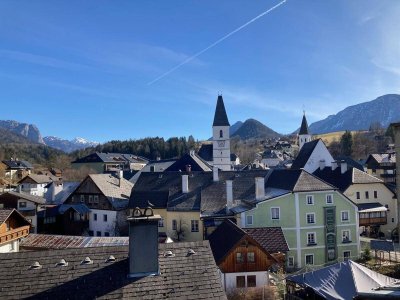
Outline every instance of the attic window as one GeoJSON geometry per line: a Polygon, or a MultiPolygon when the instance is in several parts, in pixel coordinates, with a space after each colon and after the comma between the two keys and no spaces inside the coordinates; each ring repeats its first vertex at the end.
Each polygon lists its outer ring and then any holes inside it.
{"type": "Polygon", "coordinates": [[[105,262],[108,263],[117,261],[116,260],[116,258],[112,255],[110,255],[106,260],[105,262]]]}
{"type": "Polygon", "coordinates": [[[68,266],[68,262],[65,261],[65,259],[60,259],[60,261],[55,265],[58,267],[64,267],[68,266]]]}
{"type": "Polygon", "coordinates": [[[171,251],[165,251],[164,253],[164,257],[175,257],[175,254],[171,251]]]}
{"type": "Polygon", "coordinates": [[[42,267],[38,261],[34,262],[30,267],[30,269],[41,269],[42,267]]]}
{"type": "Polygon", "coordinates": [[[188,249],[187,256],[190,256],[195,254],[196,252],[192,249],[188,249]]]}
{"type": "Polygon", "coordinates": [[[81,263],[81,265],[84,265],[93,264],[93,261],[88,257],[86,257],[81,263]]]}

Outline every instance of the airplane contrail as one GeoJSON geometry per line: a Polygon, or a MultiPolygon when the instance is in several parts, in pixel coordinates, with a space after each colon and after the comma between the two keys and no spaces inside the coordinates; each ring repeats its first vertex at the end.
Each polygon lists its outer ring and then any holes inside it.
{"type": "Polygon", "coordinates": [[[207,47],[193,55],[161,75],[156,78],[153,80],[147,83],[147,85],[151,85],[168,75],[170,74],[182,66],[186,64],[196,58],[202,54],[220,43],[234,34],[238,32],[249,25],[265,15],[269,13],[283,4],[288,0],[284,0],[279,3],[265,11],[260,14],[239,27],[226,35],[219,39],[215,42],[211,44],[207,47]]]}

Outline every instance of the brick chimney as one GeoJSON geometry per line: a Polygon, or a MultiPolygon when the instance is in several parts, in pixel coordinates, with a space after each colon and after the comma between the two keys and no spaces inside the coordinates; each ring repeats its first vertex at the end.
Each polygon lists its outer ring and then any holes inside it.
{"type": "Polygon", "coordinates": [[[131,217],[128,217],[129,229],[129,272],[128,277],[130,278],[143,277],[153,275],[160,275],[159,261],[158,258],[159,257],[158,240],[158,223],[161,219],[160,215],[154,215],[152,209],[148,208],[143,211],[138,208],[135,208],[131,217]]]}
{"type": "Polygon", "coordinates": [[[265,181],[264,177],[256,177],[255,180],[255,186],[256,200],[262,200],[265,196],[265,181]]]}
{"type": "Polygon", "coordinates": [[[190,176],[186,175],[182,175],[182,193],[188,193],[189,189],[188,182],[188,177],[190,176]]]}

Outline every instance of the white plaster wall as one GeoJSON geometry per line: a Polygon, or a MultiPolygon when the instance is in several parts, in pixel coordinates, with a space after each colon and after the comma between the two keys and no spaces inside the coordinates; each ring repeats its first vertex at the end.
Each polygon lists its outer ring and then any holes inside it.
{"type": "Polygon", "coordinates": [[[38,184],[22,183],[23,187],[21,189],[22,191],[36,196],[43,197],[46,191],[46,189],[44,188],[47,184],[48,183],[38,184]]]}
{"type": "Polygon", "coordinates": [[[104,236],[104,232],[109,232],[110,236],[114,236],[115,234],[114,233],[116,221],[117,212],[115,211],[107,210],[91,209],[91,211],[89,215],[89,230],[93,231],[93,235],[95,236],[97,235],[97,231],[101,231],[101,236],[104,236]],[[103,215],[107,215],[107,222],[104,222],[103,215]],[[97,214],[97,219],[95,222],[94,218],[94,214],[97,214]]]}
{"type": "Polygon", "coordinates": [[[331,164],[334,160],[332,156],[322,141],[320,140],[317,144],[314,150],[309,159],[305,165],[304,168],[307,172],[312,173],[319,168],[320,161],[323,160],[325,161],[325,166],[331,167],[331,164]]]}
{"type": "Polygon", "coordinates": [[[19,250],[19,240],[16,240],[0,245],[0,253],[18,252],[19,250]]]}
{"type": "Polygon", "coordinates": [[[260,287],[265,285],[269,285],[269,275],[267,271],[261,271],[259,272],[248,272],[226,273],[221,273],[221,278],[225,291],[228,291],[236,288],[236,277],[239,276],[244,276],[246,277],[245,282],[247,288],[247,276],[252,275],[256,275],[256,287],[260,287]]]}
{"type": "Polygon", "coordinates": [[[17,210],[21,212],[23,215],[24,211],[27,211],[33,210],[35,211],[35,215],[33,216],[27,216],[25,217],[29,222],[30,220],[33,227],[34,232],[32,233],[37,233],[37,219],[36,204],[30,201],[22,199],[19,199],[18,202],[17,210]],[[26,207],[24,208],[20,208],[20,202],[26,202],[26,207]]]}

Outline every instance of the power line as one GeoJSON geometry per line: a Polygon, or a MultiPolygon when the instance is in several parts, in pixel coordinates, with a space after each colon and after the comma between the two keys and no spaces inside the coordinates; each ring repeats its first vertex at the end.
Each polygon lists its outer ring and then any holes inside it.
{"type": "Polygon", "coordinates": [[[177,65],[164,73],[153,80],[147,83],[147,85],[151,85],[155,83],[166,76],[170,74],[182,66],[186,64],[199,56],[220,43],[234,34],[238,32],[257,20],[280,6],[286,2],[288,0],[284,0],[279,3],[258,15],[239,27],[219,39],[202,50],[198,52],[192,56],[186,59],[182,62],[177,65]]]}

